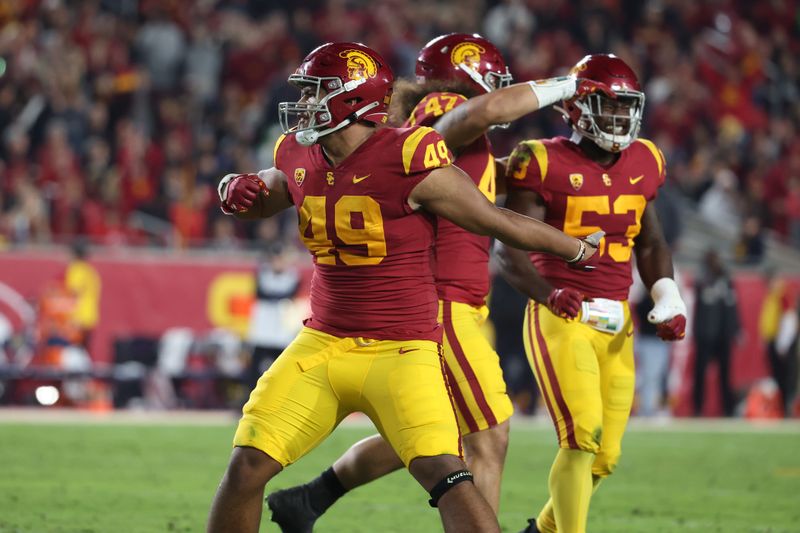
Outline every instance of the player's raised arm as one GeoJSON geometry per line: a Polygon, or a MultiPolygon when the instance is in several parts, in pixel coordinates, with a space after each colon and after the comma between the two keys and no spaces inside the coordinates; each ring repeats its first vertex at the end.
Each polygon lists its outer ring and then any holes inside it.
{"type": "Polygon", "coordinates": [[[607,85],[586,79],[577,80],[573,75],[555,78],[520,83],[494,90],[471,99],[445,114],[437,122],[434,127],[444,138],[448,146],[453,150],[469,144],[482,135],[492,126],[513,121],[537,110],[567,99],[599,90],[613,98],[614,93],[607,85]]]}
{"type": "Polygon", "coordinates": [[[286,175],[275,167],[266,170],[262,170],[255,174],[229,174],[222,178],[218,186],[218,193],[220,201],[220,206],[223,212],[241,219],[247,219],[268,218],[293,205],[288,190],[286,175]]]}
{"type": "Polygon", "coordinates": [[[409,202],[413,208],[421,207],[434,214],[445,218],[471,232],[482,235],[492,236],[510,246],[520,249],[550,253],[558,256],[571,263],[585,263],[595,254],[600,236],[593,236],[584,240],[574,238],[538,220],[495,206],[475,186],[466,174],[455,166],[450,165],[433,171],[415,187],[409,197],[409,202]]]}

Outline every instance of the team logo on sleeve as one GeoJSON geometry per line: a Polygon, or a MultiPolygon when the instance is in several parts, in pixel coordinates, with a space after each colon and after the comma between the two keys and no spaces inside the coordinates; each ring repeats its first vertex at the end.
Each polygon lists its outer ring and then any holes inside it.
{"type": "Polygon", "coordinates": [[[584,179],[582,174],[577,173],[569,175],[570,184],[571,184],[574,190],[578,191],[582,187],[584,179]]]}
{"type": "Polygon", "coordinates": [[[463,63],[475,70],[477,70],[481,60],[481,55],[485,53],[485,49],[477,44],[472,42],[462,42],[453,47],[450,58],[453,65],[458,66],[463,63]]]}
{"type": "Polygon", "coordinates": [[[296,168],[294,172],[294,179],[298,187],[301,186],[305,178],[306,172],[307,171],[303,168],[296,168]]]}
{"type": "Polygon", "coordinates": [[[376,76],[378,68],[376,62],[371,56],[364,52],[359,50],[350,49],[340,52],[339,56],[347,60],[347,69],[349,80],[365,80],[376,76]]]}

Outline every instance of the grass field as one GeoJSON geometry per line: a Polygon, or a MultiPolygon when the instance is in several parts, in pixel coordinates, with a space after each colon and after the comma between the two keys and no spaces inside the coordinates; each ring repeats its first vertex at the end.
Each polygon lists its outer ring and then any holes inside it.
{"type": "MultiPolygon", "coordinates": [[[[179,416],[155,422],[138,421],[93,423],[45,419],[10,420],[0,412],[0,532],[127,532],[202,531],[209,504],[227,460],[235,420],[188,422],[179,416]]],[[[739,422],[734,424],[709,421],[657,427],[633,425],[625,439],[623,460],[616,474],[604,484],[592,502],[589,525],[590,532],[800,532],[800,425],[781,425],[758,430],[739,422]]],[[[426,505],[427,496],[405,472],[399,472],[344,497],[318,523],[317,532],[440,532],[437,512],[426,505]]],[[[504,531],[518,532],[545,499],[547,471],[554,452],[554,438],[545,422],[523,422],[514,424],[504,483],[500,518],[504,531]]],[[[353,441],[370,433],[368,426],[341,426],[328,441],[299,463],[287,469],[273,482],[272,489],[285,487],[316,475],[353,441]]],[[[265,515],[261,531],[278,531],[265,515]]]]}

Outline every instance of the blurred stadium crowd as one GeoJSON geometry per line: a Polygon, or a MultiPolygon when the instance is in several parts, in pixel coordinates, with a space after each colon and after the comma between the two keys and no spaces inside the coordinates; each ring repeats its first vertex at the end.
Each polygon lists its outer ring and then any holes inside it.
{"type": "MultiPolygon", "coordinates": [[[[526,0],[480,1],[327,0],[287,2],[246,0],[75,0],[11,0],[0,4],[0,121],[4,126],[0,146],[0,245],[65,242],[84,234],[95,244],[144,244],[165,247],[258,248],[280,237],[295,240],[293,224],[285,219],[242,225],[218,212],[214,189],[219,177],[229,171],[269,167],[277,133],[277,102],[297,99],[286,78],[308,50],[328,40],[357,40],[376,48],[390,61],[398,76],[412,76],[417,51],[433,36],[452,31],[477,31],[503,49],[515,79],[522,81],[560,74],[587,53],[612,51],[630,63],[645,82],[647,98],[643,135],[655,141],[667,155],[671,188],[693,202],[708,222],[742,237],[736,254],[744,261],[757,261],[762,255],[764,230],[800,246],[800,72],[796,58],[800,48],[800,10],[795,1],[693,0],[526,0]]],[[[494,135],[497,155],[507,153],[519,139],[568,132],[559,115],[546,111],[494,135]]]]}

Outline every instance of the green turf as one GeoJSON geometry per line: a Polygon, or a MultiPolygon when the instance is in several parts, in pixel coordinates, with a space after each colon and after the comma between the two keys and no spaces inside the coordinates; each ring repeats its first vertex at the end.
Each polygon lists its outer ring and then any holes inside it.
{"type": "MultiPolygon", "coordinates": [[[[201,531],[214,490],[226,464],[233,426],[91,425],[0,423],[0,532],[128,532],[201,531]]],[[[626,435],[623,460],[616,474],[604,483],[591,504],[589,532],[800,532],[800,433],[713,432],[638,429],[626,435]]],[[[405,472],[399,472],[345,497],[319,521],[317,531],[363,532],[440,531],[437,514],[426,505],[426,496],[405,472]]],[[[550,430],[518,424],[513,430],[503,490],[501,520],[505,531],[517,532],[545,499],[547,473],[554,451],[550,430]]],[[[342,427],[318,450],[277,477],[272,489],[288,486],[317,474],[354,440],[368,434],[367,428],[342,427]]],[[[265,516],[261,531],[277,531],[265,516]]]]}

